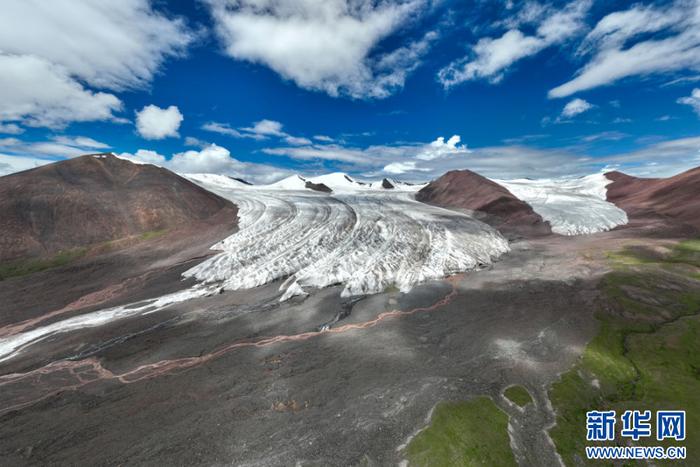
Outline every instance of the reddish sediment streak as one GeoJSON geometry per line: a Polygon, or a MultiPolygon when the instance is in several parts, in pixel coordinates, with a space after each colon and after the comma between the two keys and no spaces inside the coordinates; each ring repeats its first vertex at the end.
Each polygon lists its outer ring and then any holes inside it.
{"type": "Polygon", "coordinates": [[[25,373],[15,373],[0,376],[0,414],[25,408],[61,392],[77,390],[91,383],[111,381],[124,384],[129,384],[188,369],[199,366],[239,349],[255,347],[261,348],[289,342],[303,341],[324,335],[339,334],[371,328],[389,319],[436,310],[450,303],[457,293],[456,284],[462,276],[458,275],[445,279],[452,287],[450,293],[431,305],[407,310],[393,310],[380,313],[375,319],[358,323],[347,324],[324,330],[288,335],[280,335],[252,340],[235,342],[200,356],[169,359],[142,365],[118,375],[103,366],[95,356],[77,361],[67,360],[53,362],[42,367],[25,373]]]}

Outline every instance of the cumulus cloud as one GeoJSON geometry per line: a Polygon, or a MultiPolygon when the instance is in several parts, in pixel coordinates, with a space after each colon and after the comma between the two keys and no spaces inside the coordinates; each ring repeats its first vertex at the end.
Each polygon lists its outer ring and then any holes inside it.
{"type": "Polygon", "coordinates": [[[430,34],[409,45],[379,54],[375,52],[377,45],[398,30],[429,4],[426,0],[382,1],[362,0],[207,0],[216,25],[217,34],[227,54],[236,59],[262,64],[305,89],[324,91],[332,96],[345,95],[357,98],[384,98],[402,87],[407,76],[419,63],[420,59],[427,51],[434,36],[430,34]]]}
{"type": "Polygon", "coordinates": [[[267,165],[240,161],[232,157],[229,150],[216,144],[210,144],[199,150],[191,150],[174,154],[170,159],[152,150],[140,149],[134,153],[121,153],[120,157],[137,162],[151,164],[167,168],[179,173],[212,173],[223,174],[242,178],[255,183],[265,184],[273,182],[291,174],[291,171],[267,165]]]}
{"type": "Polygon", "coordinates": [[[694,88],[690,96],[679,98],[677,101],[678,103],[691,106],[696,113],[700,116],[700,89],[694,88]]]}
{"type": "Polygon", "coordinates": [[[163,139],[167,137],[179,137],[178,129],[184,118],[177,106],[172,105],[167,108],[160,108],[154,105],[148,105],[136,113],[136,127],[139,134],[146,139],[156,140],[163,139]]]}
{"type": "Polygon", "coordinates": [[[41,126],[55,128],[61,128],[74,121],[80,122],[113,119],[115,112],[122,109],[122,102],[115,96],[108,93],[90,91],[70,76],[66,69],[37,56],[0,54],[0,122],[19,121],[28,126],[41,126]]]}
{"type": "Polygon", "coordinates": [[[508,25],[517,27],[524,23],[538,21],[539,24],[534,35],[527,35],[517,28],[510,29],[498,38],[484,37],[472,46],[470,54],[449,64],[438,72],[438,79],[445,89],[467,81],[485,79],[495,83],[501,80],[513,64],[523,59],[537,54],[548,47],[561,43],[580,33],[585,27],[584,18],[591,5],[591,0],[575,0],[560,10],[554,11],[537,3],[537,8],[533,9],[532,4],[527,2],[522,19],[519,17],[508,25]]]}
{"type": "Polygon", "coordinates": [[[584,100],[579,98],[575,98],[566,104],[563,109],[561,113],[561,117],[566,118],[571,118],[575,116],[585,112],[593,108],[593,105],[588,102],[584,100]]]}
{"type": "Polygon", "coordinates": [[[610,84],[628,77],[677,72],[685,70],[700,71],[700,0],[679,0],[666,7],[655,7],[636,5],[626,10],[612,13],[602,18],[587,36],[579,50],[581,56],[590,56],[588,62],[578,71],[573,79],[549,91],[549,96],[553,98],[566,97],[578,92],[610,84]]]}
{"type": "Polygon", "coordinates": [[[77,2],[73,0],[3,0],[3,13],[0,17],[0,50],[7,54],[40,57],[65,70],[67,74],[96,87],[118,90],[144,86],[149,82],[167,57],[180,55],[195,37],[181,19],[171,19],[152,9],[149,0],[127,0],[108,2],[97,0],[84,0],[77,2]]]}
{"type": "Polygon", "coordinates": [[[465,145],[460,145],[461,137],[458,135],[454,135],[445,142],[444,137],[439,137],[419,152],[416,156],[417,159],[424,160],[432,160],[457,155],[467,154],[470,152],[465,145]]]}
{"type": "Polygon", "coordinates": [[[181,54],[194,37],[181,20],[168,18],[152,9],[148,0],[127,0],[118,2],[55,0],[48,2],[37,0],[5,0],[0,22],[0,121],[17,121],[29,126],[64,127],[72,122],[108,120],[120,122],[114,113],[122,109],[122,102],[113,94],[92,89],[123,90],[143,87],[148,84],[167,57],[181,54]]]}

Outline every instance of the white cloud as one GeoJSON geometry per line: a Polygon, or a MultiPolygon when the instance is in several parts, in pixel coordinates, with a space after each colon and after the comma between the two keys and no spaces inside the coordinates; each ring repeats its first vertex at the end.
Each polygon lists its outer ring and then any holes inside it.
{"type": "Polygon", "coordinates": [[[187,136],[184,142],[186,146],[203,147],[207,146],[209,143],[200,139],[195,137],[187,136]]]}
{"type": "Polygon", "coordinates": [[[152,9],[149,0],[127,0],[115,2],[88,0],[78,2],[71,0],[4,0],[0,19],[0,122],[15,121],[30,126],[61,128],[73,122],[109,120],[123,122],[123,118],[115,117],[114,113],[122,109],[122,102],[114,94],[94,91],[89,87],[116,90],[141,88],[149,83],[166,58],[182,54],[194,36],[179,19],[170,19],[152,9]]]}
{"type": "Polygon", "coordinates": [[[179,137],[178,130],[184,117],[176,106],[172,105],[166,109],[160,108],[154,105],[147,105],[140,111],[136,113],[136,127],[139,134],[144,138],[154,140],[163,139],[167,137],[179,137]]]}
{"type": "Polygon", "coordinates": [[[417,172],[421,172],[429,170],[418,166],[422,163],[433,161],[438,165],[440,160],[451,159],[461,159],[471,152],[465,145],[460,144],[460,135],[454,135],[446,141],[443,136],[430,143],[397,144],[392,146],[384,145],[370,146],[366,148],[347,147],[339,144],[315,144],[299,147],[264,148],[263,152],[267,154],[287,157],[299,160],[333,161],[350,164],[359,169],[372,169],[376,170],[382,167],[386,168],[387,173],[402,173],[413,170],[417,172]]]}
{"type": "Polygon", "coordinates": [[[26,55],[11,55],[0,53],[0,122],[19,121],[28,126],[43,126],[57,128],[63,127],[74,121],[82,122],[87,121],[106,120],[114,118],[113,112],[121,110],[123,104],[115,95],[87,90],[82,85],[72,78],[64,68],[39,57],[26,55]]]}
{"type": "Polygon", "coordinates": [[[67,136],[58,136],[53,139],[53,141],[60,144],[67,145],[75,147],[87,148],[92,149],[107,149],[111,147],[109,145],[99,141],[94,140],[93,138],[82,136],[73,137],[67,136]]]}
{"type": "Polygon", "coordinates": [[[334,142],[334,139],[328,136],[324,135],[315,135],[314,134],[313,139],[318,141],[330,143],[330,142],[334,142]]]}
{"type": "Polygon", "coordinates": [[[388,164],[384,166],[383,171],[387,173],[396,175],[403,174],[409,172],[414,172],[420,170],[417,166],[416,162],[412,161],[406,162],[395,162],[388,164]]]}
{"type": "Polygon", "coordinates": [[[357,98],[381,98],[389,95],[402,87],[407,74],[418,65],[420,57],[427,51],[431,37],[426,37],[415,43],[378,55],[374,53],[377,45],[415,17],[429,4],[426,0],[391,1],[353,0],[208,0],[219,37],[228,55],[234,58],[264,65],[303,88],[323,91],[332,96],[345,95],[357,98]]]}
{"type": "Polygon", "coordinates": [[[288,136],[283,139],[288,143],[288,144],[301,146],[302,145],[308,145],[312,144],[312,141],[307,138],[302,137],[288,136]]]}
{"type": "Polygon", "coordinates": [[[180,55],[194,38],[194,34],[186,28],[182,20],[168,18],[152,9],[149,0],[126,0],[106,2],[101,0],[3,0],[0,18],[0,49],[5,54],[40,57],[61,68],[70,76],[75,77],[95,87],[118,90],[144,86],[149,82],[167,57],[180,55]]]}
{"type": "Polygon", "coordinates": [[[284,156],[300,160],[321,160],[336,161],[359,164],[359,165],[366,164],[369,160],[365,151],[354,148],[349,148],[336,144],[329,144],[325,145],[315,145],[298,147],[265,148],[261,151],[268,155],[284,156]]]}
{"type": "Polygon", "coordinates": [[[263,119],[248,127],[232,128],[229,124],[214,122],[209,122],[203,125],[201,129],[237,138],[248,138],[258,140],[264,140],[273,137],[279,138],[292,145],[297,146],[309,145],[313,142],[308,138],[291,135],[283,130],[283,124],[276,120],[263,119]]]}
{"type": "Polygon", "coordinates": [[[561,117],[570,118],[585,112],[593,108],[593,105],[588,102],[584,100],[579,98],[575,98],[566,104],[562,110],[561,117]]]}
{"type": "Polygon", "coordinates": [[[0,123],[0,133],[7,134],[15,134],[15,135],[24,133],[24,129],[15,124],[4,124],[0,123]]]}
{"type": "Polygon", "coordinates": [[[685,70],[700,71],[700,0],[679,0],[667,7],[659,8],[636,5],[627,10],[612,13],[604,17],[588,35],[579,50],[582,55],[592,54],[588,63],[579,70],[573,79],[549,91],[549,96],[553,98],[565,97],[578,92],[610,84],[628,77],[677,72],[685,70]]]}
{"type": "Polygon", "coordinates": [[[230,151],[223,147],[212,144],[198,151],[191,150],[175,154],[169,162],[168,166],[181,173],[221,173],[226,171],[235,162],[230,156],[230,151]]]}
{"type": "Polygon", "coordinates": [[[0,177],[14,173],[35,168],[55,161],[54,160],[23,156],[14,156],[0,153],[0,177]]]}
{"type": "Polygon", "coordinates": [[[118,155],[121,157],[130,160],[134,162],[150,164],[163,167],[168,163],[166,157],[152,150],[138,149],[135,154],[126,153],[122,153],[118,155]]]}
{"type": "Polygon", "coordinates": [[[457,155],[464,155],[470,152],[465,145],[459,145],[461,139],[459,135],[454,135],[446,142],[444,141],[444,137],[439,137],[427,146],[416,155],[416,158],[422,160],[432,160],[457,155]]]}
{"type": "Polygon", "coordinates": [[[237,130],[232,128],[227,124],[215,122],[208,122],[201,126],[203,130],[217,133],[238,138],[243,138],[246,137],[237,130]]]}
{"type": "Polygon", "coordinates": [[[267,165],[240,161],[232,157],[229,150],[215,144],[209,144],[198,151],[192,150],[174,154],[170,159],[154,151],[142,149],[133,154],[123,153],[118,156],[129,160],[161,166],[179,173],[212,173],[223,174],[242,178],[251,182],[262,184],[274,182],[291,174],[291,171],[267,165]]]}
{"type": "Polygon", "coordinates": [[[700,116],[700,89],[696,88],[692,90],[691,95],[687,97],[682,97],[677,100],[678,103],[691,106],[696,113],[700,116]]]}
{"type": "Polygon", "coordinates": [[[617,131],[604,131],[602,132],[584,136],[580,138],[582,142],[590,143],[600,141],[618,141],[631,136],[627,134],[617,131]]]}
{"type": "Polygon", "coordinates": [[[510,29],[498,38],[484,37],[473,46],[470,54],[453,62],[438,72],[438,79],[444,87],[448,88],[466,81],[485,79],[495,83],[501,80],[512,65],[524,58],[535,55],[546,48],[563,42],[581,32],[585,26],[584,18],[591,4],[591,0],[575,0],[559,11],[549,11],[549,9],[539,5],[547,14],[540,11],[526,14],[528,21],[516,20],[510,26],[518,26],[523,22],[530,22],[538,18],[539,24],[534,35],[526,35],[518,29],[510,29]]]}
{"type": "Polygon", "coordinates": [[[245,127],[240,129],[244,132],[262,137],[271,136],[285,136],[287,135],[281,131],[283,126],[280,122],[271,120],[264,119],[255,123],[253,127],[245,127]]]}
{"type": "Polygon", "coordinates": [[[19,156],[35,156],[51,158],[60,157],[74,157],[89,153],[93,153],[102,150],[111,148],[106,144],[87,137],[80,136],[76,137],[64,136],[58,136],[46,141],[28,142],[14,138],[8,138],[0,139],[0,147],[5,152],[19,156]]]}
{"type": "Polygon", "coordinates": [[[407,181],[425,181],[439,176],[450,170],[470,169],[488,177],[501,178],[545,178],[561,176],[584,175],[596,172],[607,166],[615,165],[623,170],[638,174],[655,171],[659,176],[671,175],[698,165],[700,161],[700,137],[657,143],[640,150],[597,157],[591,157],[585,153],[587,144],[599,141],[618,140],[628,136],[624,133],[609,131],[579,138],[584,144],[567,148],[540,149],[521,145],[494,146],[468,149],[460,143],[460,138],[456,135],[446,141],[441,137],[430,143],[402,143],[361,147],[349,147],[338,144],[316,144],[300,147],[283,147],[262,149],[264,153],[305,161],[315,161],[334,164],[332,170],[342,169],[371,179],[386,176],[398,176],[407,181]]]}

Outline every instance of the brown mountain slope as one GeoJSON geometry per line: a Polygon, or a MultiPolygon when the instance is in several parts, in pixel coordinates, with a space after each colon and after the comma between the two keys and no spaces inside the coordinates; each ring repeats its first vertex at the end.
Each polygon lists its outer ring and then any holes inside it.
{"type": "Polygon", "coordinates": [[[658,218],[692,227],[695,231],[700,231],[700,167],[669,178],[657,179],[649,179],[633,177],[620,172],[610,172],[605,176],[614,182],[607,186],[607,199],[626,211],[632,220],[653,217],[658,218]]]}
{"type": "Polygon", "coordinates": [[[504,187],[480,175],[468,170],[449,171],[430,183],[416,194],[416,200],[447,208],[473,210],[480,219],[507,234],[526,235],[526,236],[551,234],[551,228],[529,205],[516,197],[504,187]]]}
{"type": "Polygon", "coordinates": [[[167,170],[150,165],[135,164],[108,154],[82,156],[0,178],[0,261],[21,258],[51,255],[59,251],[150,232],[186,226],[198,221],[203,221],[226,210],[229,215],[219,217],[236,219],[236,206],[167,170]]]}

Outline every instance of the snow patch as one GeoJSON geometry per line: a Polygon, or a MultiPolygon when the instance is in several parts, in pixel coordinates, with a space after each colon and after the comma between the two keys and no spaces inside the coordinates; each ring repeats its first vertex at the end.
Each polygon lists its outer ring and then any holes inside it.
{"type": "Polygon", "coordinates": [[[293,175],[272,184],[260,187],[263,189],[282,190],[304,190],[306,189],[305,185],[307,180],[302,177],[298,175],[293,175]]]}

